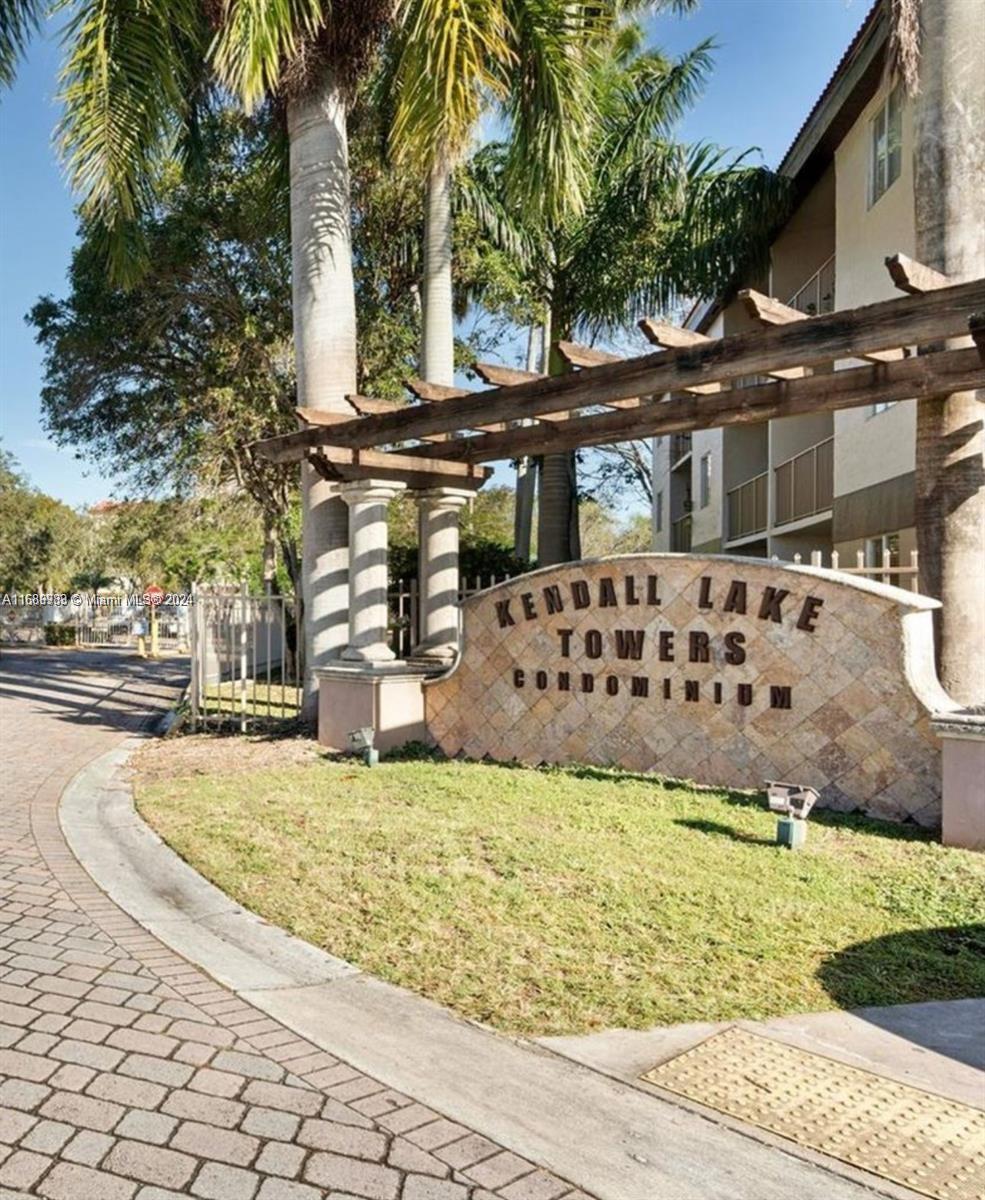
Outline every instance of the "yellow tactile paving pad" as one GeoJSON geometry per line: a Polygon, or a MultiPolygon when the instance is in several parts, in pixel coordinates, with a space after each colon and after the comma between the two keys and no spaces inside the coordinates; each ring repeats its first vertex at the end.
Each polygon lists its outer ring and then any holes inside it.
{"type": "Polygon", "coordinates": [[[643,1080],[939,1200],[983,1200],[985,1196],[985,1112],[747,1031],[733,1026],[643,1074],[643,1080]]]}

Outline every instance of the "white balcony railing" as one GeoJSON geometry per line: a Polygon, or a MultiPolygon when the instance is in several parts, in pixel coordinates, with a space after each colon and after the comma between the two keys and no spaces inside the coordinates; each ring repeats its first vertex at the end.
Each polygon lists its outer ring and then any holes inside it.
{"type": "Polygon", "coordinates": [[[788,302],[789,306],[810,316],[834,311],[835,299],[835,258],[833,254],[793,295],[788,302]]]}

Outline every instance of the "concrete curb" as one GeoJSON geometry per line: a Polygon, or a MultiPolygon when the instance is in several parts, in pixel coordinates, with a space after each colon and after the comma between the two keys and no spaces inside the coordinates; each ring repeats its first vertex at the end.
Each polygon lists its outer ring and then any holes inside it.
{"type": "Polygon", "coordinates": [[[273,926],[236,904],[171,851],[136,813],[125,771],[126,760],[142,739],[132,738],[83,768],[62,794],[60,817],[66,839],[81,864],[111,899],[164,943],[277,1021],[358,1069],[569,1180],[602,1200],[791,1200],[858,1200],[880,1188],[877,1180],[865,1187],[787,1151],[784,1146],[740,1132],[531,1043],[513,1040],[463,1020],[432,1002],[368,975],[273,926]]]}

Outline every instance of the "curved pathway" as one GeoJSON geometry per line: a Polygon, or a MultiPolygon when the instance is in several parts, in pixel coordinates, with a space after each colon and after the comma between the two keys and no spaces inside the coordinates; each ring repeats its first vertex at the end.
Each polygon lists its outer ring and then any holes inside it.
{"type": "Polygon", "coordinates": [[[589,1200],[582,1192],[482,1136],[364,1075],[254,1009],[151,936],[98,889],[70,852],[58,823],[58,802],[65,787],[84,766],[148,725],[172,704],[183,683],[182,663],[144,663],[122,652],[4,649],[0,667],[0,1200],[36,1195],[56,1200],[169,1200],[184,1195],[216,1200],[346,1200],[589,1200]]]}

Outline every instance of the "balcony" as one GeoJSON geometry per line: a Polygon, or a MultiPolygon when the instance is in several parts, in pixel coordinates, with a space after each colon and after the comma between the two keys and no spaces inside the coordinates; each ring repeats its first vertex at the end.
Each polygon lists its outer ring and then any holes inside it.
{"type": "Polygon", "coordinates": [[[733,540],[764,532],[768,523],[768,481],[769,475],[768,471],[760,474],[731,490],[727,494],[727,540],[733,540]]]}
{"type": "Polygon", "coordinates": [[[834,311],[835,295],[835,258],[833,254],[798,290],[787,302],[790,307],[811,316],[834,311]]]}
{"type": "Polygon", "coordinates": [[[670,436],[670,462],[672,468],[678,466],[691,453],[692,445],[692,433],[677,433],[670,436]]]}
{"type": "Polygon", "coordinates": [[[671,523],[670,538],[670,548],[672,552],[688,553],[691,548],[692,515],[688,514],[671,523]]]}
{"type": "Polygon", "coordinates": [[[833,501],[833,437],[818,443],[775,467],[775,506],[774,525],[778,526],[812,516],[830,509],[833,501]]]}

